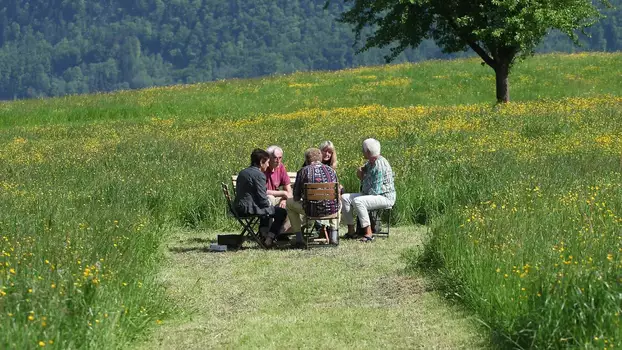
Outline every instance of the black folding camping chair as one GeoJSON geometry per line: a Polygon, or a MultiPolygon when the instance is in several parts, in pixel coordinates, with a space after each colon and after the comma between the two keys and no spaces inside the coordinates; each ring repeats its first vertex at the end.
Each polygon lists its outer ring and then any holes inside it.
{"type": "Polygon", "coordinates": [[[242,227],[242,232],[241,230],[240,236],[244,237],[246,240],[250,240],[256,242],[261,248],[267,249],[258,231],[259,224],[262,218],[266,217],[266,215],[258,215],[242,216],[238,214],[233,205],[228,186],[223,182],[221,183],[223,194],[227,203],[229,215],[230,215],[236,219],[242,227]]]}

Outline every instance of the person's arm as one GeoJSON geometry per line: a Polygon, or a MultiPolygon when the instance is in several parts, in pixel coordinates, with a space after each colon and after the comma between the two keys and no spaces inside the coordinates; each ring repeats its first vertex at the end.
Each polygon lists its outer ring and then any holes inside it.
{"type": "Polygon", "coordinates": [[[283,197],[287,198],[287,191],[285,190],[267,190],[267,195],[271,195],[275,197],[279,197],[283,198],[283,197]]]}
{"type": "Polygon", "coordinates": [[[285,196],[282,197],[282,201],[293,197],[293,189],[292,191],[291,181],[287,172],[286,168],[283,166],[281,174],[281,182],[284,193],[285,191],[285,196]]]}
{"type": "Polygon", "coordinates": [[[284,188],[285,192],[287,193],[286,198],[292,198],[293,196],[293,189],[290,182],[290,184],[285,185],[284,188]]]}
{"type": "Polygon", "coordinates": [[[268,193],[266,183],[266,179],[264,174],[260,172],[260,176],[259,179],[255,182],[255,186],[257,193],[257,201],[258,201],[257,205],[261,208],[266,208],[271,206],[271,204],[267,196],[268,193]]]}
{"type": "MultiPolygon", "coordinates": [[[[303,177],[304,168],[303,168],[297,172],[296,179],[294,185],[293,193],[292,193],[294,200],[299,201],[302,199],[302,190],[304,185],[303,182],[304,175],[303,177]]],[[[291,187],[291,183],[289,186],[291,187]]]]}
{"type": "Polygon", "coordinates": [[[358,168],[357,169],[357,177],[358,177],[360,181],[362,181],[364,177],[366,172],[368,171],[369,163],[367,162],[362,166],[358,168]]]}

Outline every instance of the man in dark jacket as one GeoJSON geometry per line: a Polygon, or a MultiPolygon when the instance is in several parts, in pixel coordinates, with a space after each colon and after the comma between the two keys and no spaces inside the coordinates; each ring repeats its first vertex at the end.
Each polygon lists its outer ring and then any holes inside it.
{"type": "Polygon", "coordinates": [[[268,199],[267,195],[266,178],[263,172],[266,170],[269,164],[269,154],[265,151],[261,149],[255,149],[251,154],[251,165],[238,174],[234,207],[237,212],[240,216],[257,215],[264,215],[260,222],[260,232],[265,239],[265,245],[269,247],[272,246],[274,238],[280,231],[281,227],[287,216],[287,211],[277,206],[273,206],[268,199]],[[273,222],[270,228],[268,229],[270,219],[269,216],[273,218],[273,222]]]}

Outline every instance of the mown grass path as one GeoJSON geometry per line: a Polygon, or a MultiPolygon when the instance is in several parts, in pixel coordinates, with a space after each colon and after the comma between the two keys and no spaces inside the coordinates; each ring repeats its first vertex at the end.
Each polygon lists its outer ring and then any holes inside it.
{"type": "Polygon", "coordinates": [[[172,235],[166,247],[167,261],[161,272],[161,277],[173,304],[178,308],[173,317],[157,327],[146,340],[137,344],[138,348],[184,349],[189,348],[382,348],[485,348],[488,341],[474,319],[465,312],[447,304],[439,295],[426,289],[422,277],[405,272],[405,262],[399,257],[405,248],[420,245],[426,228],[408,227],[393,230],[390,239],[377,239],[374,243],[344,242],[337,248],[320,248],[304,251],[294,250],[268,251],[249,249],[236,252],[218,253],[207,252],[206,247],[216,234],[205,234],[195,231],[180,231],[172,235]]]}

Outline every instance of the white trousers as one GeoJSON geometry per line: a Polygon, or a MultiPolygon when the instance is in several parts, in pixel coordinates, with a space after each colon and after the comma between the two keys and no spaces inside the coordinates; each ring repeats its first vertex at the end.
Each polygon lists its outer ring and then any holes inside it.
{"type": "Polygon", "coordinates": [[[350,193],[342,195],[342,215],[347,225],[355,225],[354,218],[355,212],[359,219],[362,229],[370,225],[370,221],[368,211],[373,210],[391,208],[394,203],[388,200],[386,197],[377,195],[363,195],[360,193],[350,193]]]}

